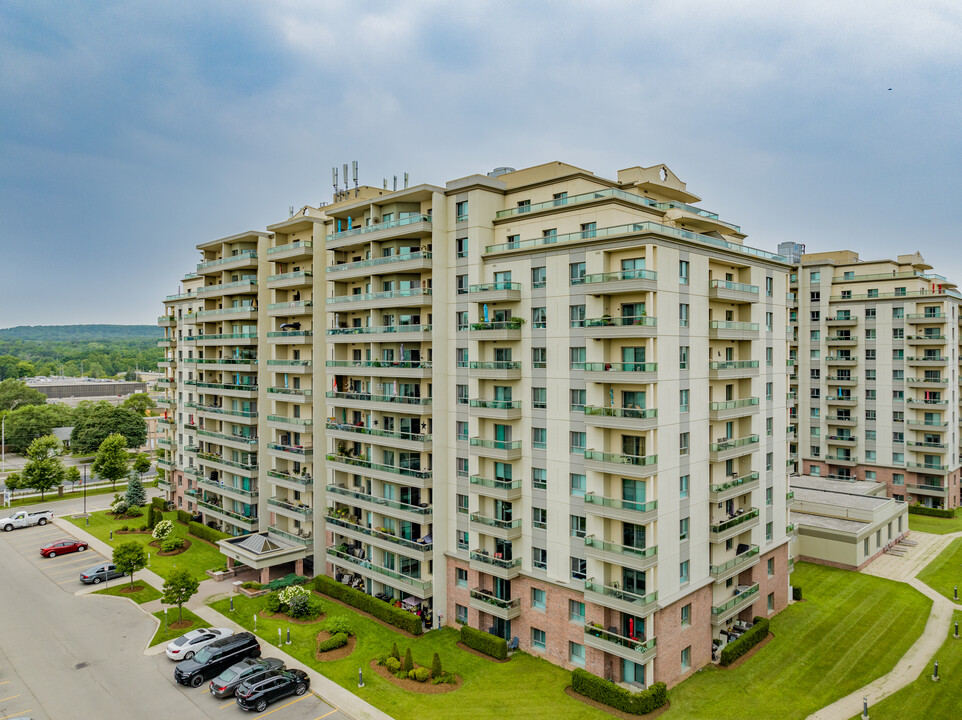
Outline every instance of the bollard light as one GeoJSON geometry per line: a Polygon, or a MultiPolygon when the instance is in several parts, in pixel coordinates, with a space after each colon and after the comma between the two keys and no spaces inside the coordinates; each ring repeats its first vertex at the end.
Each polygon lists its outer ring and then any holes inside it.
{"type": "Polygon", "coordinates": [[[292,644],[290,633],[290,629],[288,626],[287,633],[287,637],[286,644],[288,645],[292,644]]]}
{"type": "Polygon", "coordinates": [[[358,671],[359,673],[358,687],[360,688],[364,687],[363,676],[363,672],[361,667],[358,671]]]}
{"type": "Polygon", "coordinates": [[[867,697],[863,697],[863,707],[862,720],[868,720],[869,717],[868,712],[868,701],[867,697]]]}
{"type": "Polygon", "coordinates": [[[230,599],[230,612],[233,612],[234,610],[233,596],[231,596],[230,599]]]}
{"type": "Polygon", "coordinates": [[[278,645],[280,646],[282,643],[282,631],[279,627],[278,630],[278,645]]]}
{"type": "Polygon", "coordinates": [[[958,585],[954,586],[954,598],[957,602],[958,599],[958,585]]]}
{"type": "Polygon", "coordinates": [[[89,527],[89,517],[87,517],[86,520],[86,527],[89,527]]]}
{"type": "Polygon", "coordinates": [[[111,530],[110,533],[110,539],[112,542],[113,538],[113,530],[111,530]]]}
{"type": "Polygon", "coordinates": [[[255,613],[253,617],[254,617],[254,630],[256,634],[257,626],[257,614],[255,613]]]}
{"type": "Polygon", "coordinates": [[[168,621],[168,608],[164,607],[165,629],[165,636],[167,635],[169,626],[168,621]]]}
{"type": "Polygon", "coordinates": [[[955,621],[954,627],[955,631],[954,634],[954,638],[957,639],[959,638],[959,625],[958,621],[955,621]]]}
{"type": "Polygon", "coordinates": [[[938,681],[939,679],[939,662],[937,659],[934,664],[934,673],[932,677],[933,682],[934,681],[938,681]]]}

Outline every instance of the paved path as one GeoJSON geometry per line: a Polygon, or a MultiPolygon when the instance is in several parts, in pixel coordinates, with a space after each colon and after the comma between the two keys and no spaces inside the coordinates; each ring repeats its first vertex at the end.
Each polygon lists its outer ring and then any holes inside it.
{"type": "Polygon", "coordinates": [[[916,578],[917,574],[956,538],[962,536],[962,532],[940,535],[912,532],[909,539],[918,542],[903,558],[887,554],[875,560],[863,572],[876,576],[907,583],[933,601],[931,612],[922,634],[890,672],[865,686],[810,715],[808,720],[846,720],[862,713],[864,697],[868,699],[870,717],[872,706],[916,680],[921,673],[932,667],[933,657],[944,641],[955,610],[959,607],[916,578]]]}

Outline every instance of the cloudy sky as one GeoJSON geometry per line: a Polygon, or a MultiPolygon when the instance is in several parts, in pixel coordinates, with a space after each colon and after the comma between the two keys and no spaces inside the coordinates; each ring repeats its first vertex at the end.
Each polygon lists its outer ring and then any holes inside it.
{"type": "Polygon", "coordinates": [[[772,251],[780,241],[805,242],[812,251],[848,247],[868,258],[918,250],[941,272],[962,283],[959,222],[962,168],[962,4],[955,0],[772,3],[768,0],[604,2],[242,2],[91,2],[7,0],[0,3],[0,324],[154,323],[163,299],[198,261],[195,244],[285,219],[288,208],[330,199],[330,166],[358,159],[361,182],[373,185],[407,170],[413,183],[443,181],[503,165],[520,167],[558,159],[611,178],[622,167],[666,163],[714,210],[749,233],[748,243],[772,251]]]}

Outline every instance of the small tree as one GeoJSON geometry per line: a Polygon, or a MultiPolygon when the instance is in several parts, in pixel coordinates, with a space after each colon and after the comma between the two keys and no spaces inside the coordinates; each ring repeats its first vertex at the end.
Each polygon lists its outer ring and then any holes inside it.
{"type": "Polygon", "coordinates": [[[163,586],[163,592],[162,603],[168,605],[176,605],[179,611],[178,622],[182,620],[182,606],[199,590],[199,582],[185,568],[173,572],[163,586]]]}
{"type": "Polygon", "coordinates": [[[146,492],[139,477],[135,475],[130,478],[125,495],[125,499],[129,506],[144,506],[147,502],[146,492]]]}
{"type": "Polygon", "coordinates": [[[147,523],[149,529],[153,530],[161,518],[162,520],[162,513],[156,508],[152,505],[148,505],[148,510],[147,523]]]}
{"type": "Polygon", "coordinates": [[[156,407],[154,400],[146,393],[134,393],[124,400],[122,407],[133,410],[142,416],[147,415],[148,411],[156,407]]]}
{"type": "Polygon", "coordinates": [[[151,536],[156,540],[163,541],[174,531],[173,523],[169,520],[164,519],[158,522],[154,528],[151,536]]]}
{"type": "Polygon", "coordinates": [[[392,646],[390,656],[400,661],[400,656],[398,648],[396,642],[392,646]]]}
{"type": "Polygon", "coordinates": [[[431,674],[432,679],[436,679],[442,677],[443,673],[441,661],[439,654],[436,652],[433,657],[432,663],[431,674]]]}
{"type": "Polygon", "coordinates": [[[414,669],[414,664],[411,649],[407,648],[403,662],[402,669],[408,672],[414,669]]]}
{"type": "Polygon", "coordinates": [[[113,556],[113,562],[119,571],[130,575],[130,586],[133,588],[134,579],[133,574],[146,566],[147,560],[147,554],[143,544],[136,541],[131,541],[120,544],[114,549],[113,556]]]}
{"type": "Polygon", "coordinates": [[[63,484],[66,477],[66,470],[60,459],[60,442],[54,435],[47,435],[38,438],[31,443],[27,451],[28,460],[23,469],[22,474],[21,486],[37,490],[41,493],[41,501],[45,492],[63,484]]]}
{"type": "Polygon", "coordinates": [[[100,476],[110,480],[115,488],[117,480],[127,477],[129,470],[129,454],[126,449],[127,441],[123,435],[114,433],[103,440],[98,448],[96,456],[92,466],[93,471],[100,476]]]}
{"type": "Polygon", "coordinates": [[[81,482],[81,474],[79,469],[75,466],[72,466],[66,469],[66,475],[65,480],[75,485],[81,482]]]}
{"type": "Polygon", "coordinates": [[[23,479],[20,473],[16,472],[11,472],[4,481],[7,490],[14,491],[23,487],[23,479]]]}

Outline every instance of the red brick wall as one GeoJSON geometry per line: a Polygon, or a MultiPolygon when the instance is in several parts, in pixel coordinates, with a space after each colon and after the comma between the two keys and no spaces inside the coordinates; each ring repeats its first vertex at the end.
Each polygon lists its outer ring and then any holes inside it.
{"type": "Polygon", "coordinates": [[[652,627],[657,639],[657,656],[654,662],[654,682],[664,682],[670,687],[677,684],[711,661],[712,629],[711,625],[712,585],[707,585],[655,613],[653,617],[654,623],[652,627]],[[681,651],[687,646],[691,647],[691,664],[688,670],[683,671],[681,667],[681,651]],[[688,604],[692,605],[690,626],[681,627],[681,608],[688,604]]]}
{"type": "Polygon", "coordinates": [[[762,555],[758,564],[751,568],[753,582],[759,582],[758,599],[752,604],[750,617],[747,610],[740,614],[741,619],[749,621],[755,616],[768,617],[782,611],[788,605],[789,599],[788,549],[790,545],[786,543],[762,555]],[[774,611],[769,614],[767,601],[769,593],[774,593],[774,611]],[[768,559],[774,559],[774,574],[769,578],[768,571],[768,559]]]}
{"type": "MultiPolygon", "coordinates": [[[[897,468],[865,465],[859,465],[851,469],[852,476],[860,480],[866,480],[865,471],[874,471],[876,475],[875,480],[886,485],[886,496],[901,495],[905,500],[914,502],[924,496],[913,496],[910,489],[904,485],[898,485],[893,482],[893,475],[900,474],[904,477],[905,484],[923,484],[919,473],[897,468]]],[[[948,489],[945,501],[945,507],[952,509],[960,506],[962,474],[962,468],[949,472],[944,478],[942,482],[948,489]]],[[[814,460],[801,460],[799,471],[803,474],[810,474],[810,467],[814,465],[819,467],[822,477],[828,474],[829,470],[828,464],[814,460]]]]}

